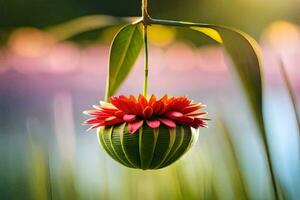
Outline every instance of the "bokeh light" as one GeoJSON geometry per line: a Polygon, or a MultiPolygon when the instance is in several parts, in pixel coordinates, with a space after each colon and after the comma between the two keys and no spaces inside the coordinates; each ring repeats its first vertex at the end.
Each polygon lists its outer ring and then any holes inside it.
{"type": "Polygon", "coordinates": [[[8,48],[14,53],[19,56],[26,57],[38,57],[48,53],[50,49],[53,45],[55,41],[56,40],[46,33],[38,29],[29,27],[27,28],[20,28],[16,30],[11,34],[9,39],[8,42],[8,48]]]}
{"type": "Polygon", "coordinates": [[[167,67],[171,70],[183,71],[187,71],[192,69],[195,68],[195,54],[193,49],[194,48],[189,45],[184,43],[176,43],[167,48],[167,49],[164,56],[167,67]]]}

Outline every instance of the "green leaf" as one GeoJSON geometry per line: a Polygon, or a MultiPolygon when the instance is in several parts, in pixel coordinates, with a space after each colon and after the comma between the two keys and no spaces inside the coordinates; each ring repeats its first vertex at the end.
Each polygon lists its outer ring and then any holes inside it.
{"type": "Polygon", "coordinates": [[[250,36],[243,32],[232,28],[222,26],[206,24],[198,23],[186,22],[167,20],[155,19],[151,19],[151,23],[154,24],[183,27],[187,27],[200,32],[208,36],[218,42],[223,44],[233,61],[235,70],[238,74],[246,93],[259,125],[261,132],[265,133],[264,132],[262,109],[262,85],[260,69],[260,55],[258,46],[254,39],[253,40],[250,36]]]}
{"type": "Polygon", "coordinates": [[[140,25],[136,25],[131,24],[124,27],[120,31],[115,37],[112,44],[110,52],[109,71],[107,83],[106,94],[106,100],[115,93],[120,86],[124,81],[128,75],[136,61],[141,50],[143,45],[143,36],[142,31],[140,25]]]}
{"type": "Polygon", "coordinates": [[[241,31],[226,27],[213,25],[201,25],[197,26],[190,26],[194,30],[199,31],[210,37],[216,41],[223,44],[228,53],[231,58],[234,65],[234,69],[238,74],[241,82],[245,90],[245,92],[249,100],[250,104],[253,109],[256,118],[259,122],[260,127],[263,123],[262,118],[262,85],[260,67],[261,69],[260,58],[260,54],[259,49],[257,44],[250,36],[245,33],[241,31]]]}
{"type": "Polygon", "coordinates": [[[247,95],[250,104],[262,137],[266,152],[267,156],[267,161],[269,166],[271,179],[273,185],[275,198],[278,199],[278,193],[277,189],[276,180],[270,154],[270,150],[268,142],[264,125],[263,115],[262,100],[262,82],[260,68],[261,70],[260,55],[258,46],[254,39],[253,40],[250,36],[243,32],[238,30],[226,27],[213,25],[201,24],[194,24],[189,27],[193,29],[199,31],[212,38],[216,40],[217,42],[222,43],[225,48],[230,56],[234,64],[234,68],[237,73],[242,84],[244,88],[245,94],[247,95]],[[201,30],[205,27],[205,31],[201,30]]]}
{"type": "Polygon", "coordinates": [[[123,18],[116,17],[105,15],[91,15],[87,16],[84,16],[80,17],[70,20],[64,22],[53,26],[48,27],[44,30],[46,31],[53,36],[58,40],[65,40],[75,36],[82,33],[111,26],[116,25],[124,25],[125,23],[132,22],[137,19],[135,18],[137,17],[123,18]]]}

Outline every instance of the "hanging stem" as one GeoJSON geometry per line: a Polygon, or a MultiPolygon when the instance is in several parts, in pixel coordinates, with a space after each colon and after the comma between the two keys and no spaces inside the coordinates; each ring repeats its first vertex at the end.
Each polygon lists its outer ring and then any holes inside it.
{"type": "Polygon", "coordinates": [[[147,25],[144,25],[144,43],[145,53],[145,57],[144,74],[144,83],[143,94],[147,99],[148,89],[148,46],[147,29],[147,25]]]}
{"type": "Polygon", "coordinates": [[[149,17],[150,19],[148,12],[148,0],[142,0],[142,17],[144,25],[145,23],[146,22],[149,17]]]}
{"type": "Polygon", "coordinates": [[[142,0],[142,14],[143,24],[144,30],[143,28],[144,40],[145,57],[144,74],[144,83],[143,94],[147,99],[148,89],[148,45],[147,28],[147,22],[149,18],[149,16],[147,10],[148,3],[147,0],[142,0]]]}

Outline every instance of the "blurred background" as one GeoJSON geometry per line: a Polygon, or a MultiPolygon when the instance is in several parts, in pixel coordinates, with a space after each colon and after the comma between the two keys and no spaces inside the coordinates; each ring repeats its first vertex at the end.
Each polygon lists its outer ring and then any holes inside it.
{"type": "MultiPolygon", "coordinates": [[[[121,26],[110,26],[116,19],[106,15],[123,17],[140,15],[140,0],[134,0],[25,0],[0,0],[0,187],[0,199],[125,199],[156,199],[229,199],[250,199],[259,200],[274,199],[264,144],[238,81],[228,67],[230,63],[226,54],[221,47],[207,37],[196,32],[178,28],[153,26],[149,29],[150,51],[150,92],[159,95],[185,95],[197,101],[205,103],[211,119],[208,129],[201,129],[198,142],[190,152],[172,166],[161,170],[147,171],[128,169],[113,161],[98,144],[96,131],[86,132],[87,127],[80,125],[87,118],[81,113],[104,98],[104,93],[110,42],[115,34],[121,26]]],[[[300,18],[299,13],[300,1],[296,0],[163,0],[150,0],[150,12],[153,17],[233,26],[250,34],[259,42],[263,55],[264,112],[268,143],[271,151],[271,158],[281,199],[300,200],[300,134],[294,108],[280,67],[279,60],[283,62],[295,99],[299,99],[300,91],[300,18]]],[[[134,69],[117,94],[138,94],[142,92],[143,72],[143,58],[142,53],[134,69]]]]}

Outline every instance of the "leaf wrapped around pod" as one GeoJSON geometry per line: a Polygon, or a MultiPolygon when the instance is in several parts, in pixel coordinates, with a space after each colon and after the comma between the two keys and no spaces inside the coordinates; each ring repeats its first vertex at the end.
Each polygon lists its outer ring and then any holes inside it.
{"type": "Polygon", "coordinates": [[[135,134],[131,134],[128,129],[128,125],[124,122],[123,124],[103,127],[98,129],[98,138],[103,147],[112,158],[122,164],[130,168],[137,168],[145,170],[148,169],[159,169],[167,166],[178,160],[184,153],[188,151],[198,138],[198,134],[196,129],[186,126],[179,125],[175,128],[170,128],[166,126],[162,125],[158,128],[154,129],[144,124],[135,134]]]}

